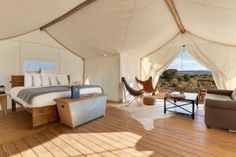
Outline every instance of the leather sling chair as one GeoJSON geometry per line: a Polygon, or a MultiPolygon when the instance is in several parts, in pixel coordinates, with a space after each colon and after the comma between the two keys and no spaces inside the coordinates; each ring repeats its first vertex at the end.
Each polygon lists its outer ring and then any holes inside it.
{"type": "Polygon", "coordinates": [[[125,90],[123,90],[125,101],[126,106],[127,106],[134,102],[135,101],[137,101],[138,105],[140,102],[139,103],[138,98],[140,101],[143,95],[143,89],[139,90],[133,89],[127,82],[125,78],[126,77],[122,77],[123,89],[126,89],[129,94],[129,96],[127,96],[125,90]]]}
{"type": "Polygon", "coordinates": [[[155,88],[154,90],[152,82],[152,78],[150,75],[149,79],[144,81],[140,80],[136,77],[135,78],[136,81],[143,86],[143,91],[147,93],[152,93],[152,95],[155,95],[155,88]]]}

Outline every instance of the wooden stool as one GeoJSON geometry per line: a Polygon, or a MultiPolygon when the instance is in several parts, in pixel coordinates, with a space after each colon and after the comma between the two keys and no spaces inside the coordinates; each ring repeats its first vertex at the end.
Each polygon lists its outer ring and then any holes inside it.
{"type": "Polygon", "coordinates": [[[0,101],[2,112],[4,115],[7,115],[7,94],[0,94],[0,101]]]}
{"type": "Polygon", "coordinates": [[[156,101],[156,98],[152,96],[144,96],[143,99],[143,104],[148,105],[155,105],[156,101]]]}

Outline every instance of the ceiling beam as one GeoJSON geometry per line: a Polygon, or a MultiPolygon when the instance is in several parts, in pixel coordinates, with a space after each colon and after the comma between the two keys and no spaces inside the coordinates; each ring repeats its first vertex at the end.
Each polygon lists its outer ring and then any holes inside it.
{"type": "Polygon", "coordinates": [[[78,11],[79,10],[83,9],[84,8],[92,3],[96,1],[97,0],[87,0],[78,5],[74,8],[71,10],[67,12],[61,16],[52,21],[41,27],[40,26],[40,30],[43,30],[50,26],[59,22],[71,15],[78,11]]]}
{"type": "Polygon", "coordinates": [[[183,33],[186,31],[181,20],[174,4],[173,0],[165,0],[166,3],[172,15],[173,16],[176,23],[182,34],[183,33]]]}

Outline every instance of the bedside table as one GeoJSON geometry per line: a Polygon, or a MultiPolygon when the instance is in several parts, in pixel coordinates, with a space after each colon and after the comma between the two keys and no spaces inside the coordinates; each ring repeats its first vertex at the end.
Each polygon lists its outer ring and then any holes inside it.
{"type": "Polygon", "coordinates": [[[0,102],[2,110],[2,113],[5,115],[7,115],[7,98],[8,94],[0,94],[0,102]]]}

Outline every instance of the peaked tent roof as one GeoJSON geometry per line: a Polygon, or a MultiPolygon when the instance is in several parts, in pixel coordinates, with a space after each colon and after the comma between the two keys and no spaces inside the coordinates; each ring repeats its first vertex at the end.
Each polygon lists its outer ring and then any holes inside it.
{"type": "MultiPolygon", "coordinates": [[[[172,14],[170,11],[168,3],[173,3],[184,29],[189,32],[211,41],[218,42],[223,44],[236,45],[236,20],[236,0],[230,0],[225,1],[217,0],[136,0],[128,0],[124,1],[118,0],[94,0],[94,2],[51,25],[44,27],[47,32],[57,40],[73,51],[86,58],[93,57],[105,52],[109,54],[129,52],[141,52],[148,53],[158,48],[174,36],[180,31],[172,14]]],[[[43,0],[39,1],[31,0],[18,1],[14,0],[12,1],[6,1],[0,7],[0,39],[4,39],[26,33],[39,28],[56,19],[87,0],[49,0],[51,1],[43,0]]]]}
{"type": "Polygon", "coordinates": [[[158,44],[160,45],[166,40],[172,37],[179,32],[178,28],[175,23],[163,0],[128,0],[124,1],[116,0],[98,0],[85,8],[75,13],[61,21],[45,29],[50,33],[50,34],[67,47],[69,47],[75,52],[79,53],[86,58],[100,56],[103,51],[108,54],[143,51],[148,52],[157,48],[158,44]]]}
{"type": "Polygon", "coordinates": [[[104,52],[108,54],[129,52],[128,53],[142,52],[145,54],[155,50],[179,33],[182,29],[176,24],[176,20],[174,17],[168,4],[172,3],[175,8],[180,21],[186,31],[201,37],[210,41],[217,42],[228,45],[236,45],[236,33],[233,28],[236,28],[236,23],[234,19],[236,19],[236,1],[232,0],[224,1],[200,0],[144,0],[128,0],[124,1],[116,0],[96,0],[96,1],[84,8],[78,11],[64,19],[46,28],[46,31],[50,33],[53,37],[75,52],[80,53],[83,57],[88,58],[97,56],[104,52]]]}

